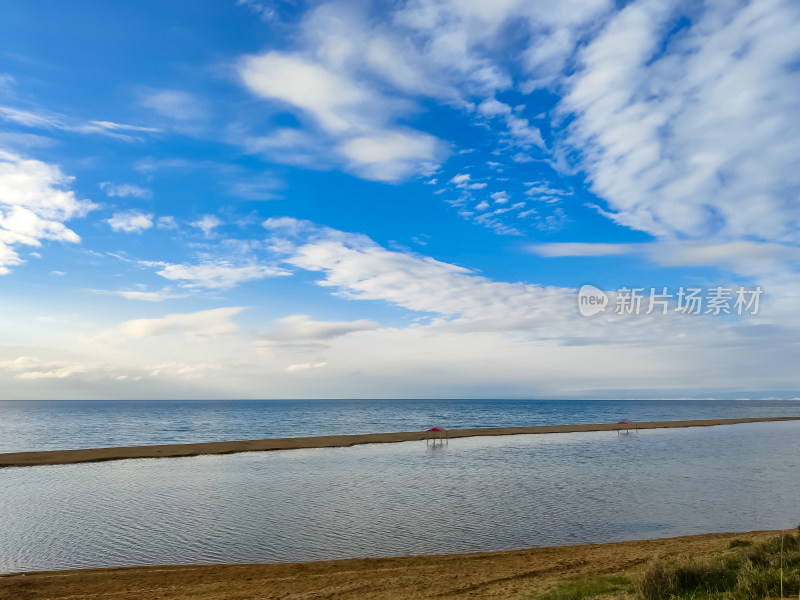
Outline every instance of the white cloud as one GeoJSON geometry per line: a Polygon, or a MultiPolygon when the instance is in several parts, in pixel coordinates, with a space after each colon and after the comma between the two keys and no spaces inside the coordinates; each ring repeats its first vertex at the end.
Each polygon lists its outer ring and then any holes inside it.
{"type": "Polygon", "coordinates": [[[629,254],[635,251],[639,246],[638,244],[598,243],[588,243],[573,242],[569,243],[554,243],[533,245],[529,247],[531,251],[541,256],[548,257],[585,257],[598,256],[621,255],[629,254]]]}
{"type": "Polygon", "coordinates": [[[36,357],[26,356],[21,356],[13,360],[0,362],[0,370],[10,371],[15,373],[14,377],[18,379],[27,380],[54,379],[63,379],[90,374],[97,370],[98,365],[61,361],[53,361],[49,362],[43,361],[36,357]]]}
{"type": "Polygon", "coordinates": [[[240,144],[247,152],[263,156],[271,161],[286,164],[307,166],[317,168],[325,168],[329,166],[330,158],[326,156],[323,148],[319,144],[320,136],[299,128],[281,128],[273,130],[262,136],[251,135],[241,127],[233,127],[229,136],[231,143],[240,144]]]}
{"type": "Polygon", "coordinates": [[[262,223],[263,227],[269,231],[279,231],[282,233],[296,236],[302,233],[308,233],[316,230],[317,226],[310,221],[306,220],[297,219],[290,217],[272,217],[267,219],[262,223]]]}
{"type": "MultiPolygon", "coordinates": [[[[711,345],[727,344],[732,348],[741,343],[740,335],[755,335],[765,316],[754,322],[732,323],[710,319],[688,319],[677,314],[626,319],[610,312],[590,322],[579,317],[575,308],[575,290],[571,289],[491,280],[462,267],[437,261],[429,257],[384,249],[364,237],[326,229],[305,232],[305,240],[286,249],[288,262],[296,267],[322,274],[317,284],[332,289],[337,296],[354,300],[387,302],[427,316],[430,320],[427,325],[419,324],[434,338],[444,332],[490,332],[522,335],[525,339],[551,341],[557,345],[597,346],[608,349],[609,345],[649,348],[657,341],[662,348],[683,348],[699,339],[708,340],[711,345]]],[[[788,319],[784,318],[788,313],[779,311],[775,301],[780,297],[797,298],[795,281],[793,294],[779,288],[780,281],[775,280],[768,286],[774,293],[771,318],[780,324],[774,327],[786,335],[799,324],[796,315],[788,319]]],[[[590,252],[597,254],[630,250],[612,245],[598,248],[570,246],[561,250],[572,255],[590,252]]],[[[699,251],[740,257],[745,248],[699,249],[699,251]]],[[[760,250],[771,257],[778,249],[760,250]]],[[[658,249],[653,249],[647,256],[658,257],[658,249]]],[[[377,330],[376,335],[383,339],[385,330],[377,330]]]]}
{"type": "Polygon", "coordinates": [[[313,321],[309,315],[293,315],[277,320],[280,328],[262,337],[266,340],[280,342],[307,341],[315,341],[328,340],[355,332],[373,330],[378,328],[379,324],[373,321],[364,319],[353,321],[313,321]]]}
{"type": "Polygon", "coordinates": [[[138,300],[150,302],[158,302],[166,300],[186,297],[187,294],[176,293],[168,289],[161,289],[163,290],[149,292],[140,290],[122,290],[113,292],[109,292],[130,300],[138,300]]]}
{"type": "Polygon", "coordinates": [[[117,123],[109,121],[95,120],[84,122],[76,121],[57,114],[42,111],[34,112],[7,106],[0,106],[0,119],[15,123],[22,126],[41,129],[66,131],[75,133],[104,135],[125,141],[139,141],[142,137],[130,135],[134,133],[151,133],[159,131],[154,128],[117,123]]]}
{"type": "Polygon", "coordinates": [[[569,90],[560,108],[575,117],[570,127],[569,148],[581,156],[580,166],[590,175],[593,191],[608,202],[611,217],[620,223],[662,237],[757,239],[768,241],[793,241],[800,227],[800,123],[796,118],[800,108],[800,72],[796,67],[800,52],[800,8],[795,1],[774,0],[743,3],[709,3],[692,8],[691,23],[667,40],[678,17],[676,4],[644,0],[627,4],[580,53],[579,70],[569,79],[569,90]]]}
{"type": "Polygon", "coordinates": [[[179,122],[201,120],[207,116],[207,111],[203,103],[198,97],[188,92],[175,90],[150,90],[142,94],[141,104],[156,111],[163,116],[179,122]]]}
{"type": "Polygon", "coordinates": [[[115,212],[112,217],[105,220],[114,232],[139,233],[153,227],[153,215],[149,213],[144,213],[137,210],[123,211],[115,212]]]}
{"type": "Polygon", "coordinates": [[[271,22],[278,16],[277,11],[271,6],[269,2],[260,2],[257,0],[236,0],[236,6],[241,6],[245,7],[258,16],[263,22],[271,22]]]}
{"type": "Polygon", "coordinates": [[[340,152],[349,162],[353,170],[365,178],[380,181],[397,181],[419,173],[424,175],[437,170],[436,160],[441,154],[441,142],[432,136],[411,131],[402,132],[396,131],[384,131],[374,135],[357,137],[344,142],[340,147],[340,152]]]}
{"type": "MultiPolygon", "coordinates": [[[[610,389],[658,389],[662,398],[691,389],[721,390],[764,389],[765,381],[773,389],[795,389],[798,381],[794,364],[798,326],[796,281],[775,279],[765,289],[764,311],[756,318],[740,319],[652,315],[626,319],[605,313],[591,320],[577,315],[575,290],[495,280],[465,268],[422,255],[385,249],[363,236],[278,217],[266,225],[272,236],[283,236],[285,243],[273,245],[293,267],[310,271],[321,286],[343,299],[352,299],[352,314],[359,315],[359,303],[391,304],[392,326],[384,326],[359,318],[317,322],[308,316],[295,314],[277,321],[275,330],[262,336],[235,323],[240,306],[126,321],[114,327],[97,325],[100,334],[88,339],[64,336],[64,329],[76,326],[74,317],[40,325],[46,340],[63,340],[51,353],[55,359],[15,361],[28,352],[5,348],[0,376],[6,395],[133,397],[147,389],[157,397],[244,397],[264,389],[272,397],[448,397],[470,395],[517,397],[566,395],[597,396],[610,389]],[[136,378],[152,387],[131,386],[136,378]],[[74,386],[57,385],[68,377],[74,386]]],[[[764,258],[793,253],[790,248],[726,246],[704,251],[728,257],[762,253],[764,258]]],[[[39,321],[23,317],[26,340],[39,321]]]]}
{"type": "Polygon", "coordinates": [[[236,266],[223,260],[219,262],[210,262],[192,265],[161,263],[142,263],[148,266],[154,266],[161,267],[157,274],[171,281],[183,281],[187,287],[200,287],[218,289],[227,289],[244,282],[273,277],[290,275],[289,271],[278,267],[253,264],[241,266],[236,266]]]}
{"type": "Polygon", "coordinates": [[[572,194],[572,192],[559,188],[555,187],[550,183],[542,181],[537,181],[533,182],[525,182],[524,185],[529,189],[526,189],[525,194],[529,196],[545,197],[562,196],[568,196],[572,194]]]}
{"type": "Polygon", "coordinates": [[[450,318],[459,317],[471,320],[500,323],[513,328],[543,317],[545,313],[553,310],[558,302],[570,302],[567,290],[517,283],[494,282],[459,266],[437,261],[431,258],[387,250],[375,244],[367,238],[324,229],[310,233],[311,241],[291,248],[291,255],[285,260],[296,267],[325,274],[319,285],[334,288],[338,294],[346,298],[387,301],[413,311],[436,314],[450,318]]]}
{"type": "Polygon", "coordinates": [[[488,184],[484,182],[472,182],[470,174],[458,174],[450,179],[450,183],[454,183],[458,189],[471,189],[473,190],[484,189],[488,184]]]}
{"type": "Polygon", "coordinates": [[[11,132],[0,132],[0,147],[6,151],[15,154],[24,154],[38,148],[42,148],[52,146],[57,142],[50,137],[31,133],[11,132]]]}
{"type": "Polygon", "coordinates": [[[129,133],[138,132],[151,133],[159,131],[157,129],[149,127],[124,124],[108,121],[92,121],[79,125],[75,126],[69,129],[81,133],[94,133],[101,134],[127,141],[141,140],[143,138],[129,135],[129,133]],[[120,133],[122,132],[130,132],[128,133],[120,133]]]}
{"type": "Polygon", "coordinates": [[[0,118],[10,122],[29,127],[49,129],[64,129],[68,127],[58,118],[47,114],[41,114],[14,108],[9,106],[0,106],[0,118]]]}
{"type": "MultiPolygon", "coordinates": [[[[739,241],[716,244],[679,244],[675,243],[651,244],[648,253],[653,260],[667,266],[695,266],[718,265],[737,270],[745,269],[748,264],[771,262],[775,261],[783,263],[800,261],[800,247],[781,244],[739,241]]],[[[753,274],[759,272],[754,269],[753,274]]]]}
{"type": "Polygon", "coordinates": [[[509,196],[507,192],[503,191],[499,191],[494,193],[490,194],[490,197],[498,204],[506,204],[509,200],[509,196]]]}
{"type": "Polygon", "coordinates": [[[57,166],[35,160],[27,159],[0,149],[0,274],[10,273],[10,267],[23,263],[15,247],[20,246],[40,246],[43,240],[77,243],[81,239],[75,232],[65,226],[64,222],[74,218],[84,216],[96,206],[90,202],[78,199],[73,191],[67,189],[74,179],[63,174],[57,166]]]}
{"type": "MultiPolygon", "coordinates": [[[[240,75],[247,88],[263,98],[281,101],[311,117],[315,124],[333,139],[338,159],[361,177],[381,181],[394,182],[413,175],[430,173],[446,151],[443,143],[432,136],[406,128],[399,128],[391,124],[394,115],[404,104],[361,85],[349,77],[302,55],[272,52],[248,57],[241,62],[240,75]]],[[[269,138],[250,138],[246,145],[253,150],[274,155],[281,147],[301,142],[301,146],[312,146],[306,134],[295,130],[281,130],[269,138]]],[[[299,155],[304,163],[310,163],[312,159],[304,157],[309,150],[302,150],[299,155]]]]}
{"type": "Polygon", "coordinates": [[[189,224],[199,229],[203,232],[206,238],[212,237],[214,230],[222,224],[222,221],[217,217],[213,215],[205,215],[199,220],[189,224]]]}
{"type": "Polygon", "coordinates": [[[210,340],[235,333],[239,328],[231,319],[245,309],[245,307],[226,307],[189,313],[182,313],[170,314],[160,318],[145,318],[126,321],[112,328],[102,332],[96,336],[97,341],[118,343],[134,339],[154,338],[175,336],[206,340],[210,340]]]}
{"type": "Polygon", "coordinates": [[[230,185],[229,192],[231,195],[250,200],[273,200],[281,197],[279,192],[284,186],[283,182],[273,176],[263,175],[256,178],[237,180],[230,185]]]}
{"type": "Polygon", "coordinates": [[[480,114],[490,119],[500,117],[504,120],[506,128],[505,139],[512,144],[525,148],[535,146],[544,149],[546,146],[541,133],[539,129],[531,125],[528,120],[515,114],[510,106],[492,98],[484,101],[476,108],[480,114]]]}
{"type": "Polygon", "coordinates": [[[328,70],[324,67],[300,56],[275,52],[268,52],[262,55],[246,57],[242,62],[240,72],[243,82],[254,92],[263,97],[279,100],[309,113],[323,129],[330,133],[359,132],[372,128],[369,117],[370,105],[377,98],[372,93],[344,77],[328,70]]]}
{"type": "Polygon", "coordinates": [[[450,80],[454,71],[466,79],[469,87],[490,97],[492,92],[510,86],[509,77],[500,66],[490,59],[486,50],[502,44],[502,36],[508,32],[505,26],[512,24],[528,35],[530,47],[523,52],[524,63],[534,79],[529,87],[535,87],[537,80],[545,86],[554,74],[559,73],[574,49],[575,42],[587,26],[597,21],[613,4],[605,0],[570,0],[557,3],[542,3],[523,0],[504,0],[490,4],[476,0],[414,0],[403,7],[395,17],[397,21],[413,30],[420,46],[427,50],[425,57],[431,65],[432,74],[450,80]]]}
{"type": "MultiPolygon", "coordinates": [[[[500,63],[494,48],[506,46],[510,29],[528,38],[523,43],[539,46],[538,52],[523,50],[526,86],[531,89],[560,69],[574,51],[575,44],[611,5],[610,0],[567,0],[555,7],[519,0],[504,0],[487,10],[477,2],[454,0],[411,0],[379,15],[358,4],[334,1],[315,6],[304,14],[290,49],[242,58],[238,75],[256,95],[280,102],[314,122],[332,140],[325,145],[341,151],[332,160],[344,158],[348,168],[358,176],[392,182],[427,170],[427,164],[443,161],[447,150],[438,139],[433,154],[422,132],[410,132],[397,125],[411,112],[422,110],[420,99],[431,98],[471,114],[481,104],[486,118],[502,120],[504,145],[546,148],[540,131],[517,110],[494,99],[497,93],[513,88],[512,71],[519,67],[500,63]],[[381,165],[360,162],[365,153],[358,151],[353,165],[352,139],[381,140],[401,133],[418,139],[402,146],[420,150],[398,167],[390,157],[381,165]],[[545,40],[559,39],[544,51],[545,40]]],[[[324,157],[322,166],[315,160],[325,154],[311,144],[306,131],[280,130],[269,136],[237,136],[245,147],[276,160],[325,168],[331,157],[324,157]],[[290,150],[281,154],[279,146],[290,150]]]]}
{"type": "Polygon", "coordinates": [[[210,375],[216,375],[220,370],[220,364],[198,362],[191,364],[172,361],[146,367],[148,377],[162,380],[167,379],[191,380],[202,379],[210,375]]]}
{"type": "Polygon", "coordinates": [[[173,230],[178,228],[178,224],[173,216],[161,216],[156,221],[156,227],[159,229],[169,230],[173,230]]]}
{"type": "Polygon", "coordinates": [[[286,372],[294,372],[325,367],[327,364],[327,362],[321,361],[322,362],[310,363],[301,363],[289,365],[285,369],[286,372]]]}
{"type": "Polygon", "coordinates": [[[25,356],[21,356],[13,360],[0,362],[0,368],[13,371],[20,371],[25,370],[39,363],[39,359],[37,357],[25,356]]]}
{"type": "Polygon", "coordinates": [[[512,157],[513,161],[521,164],[533,162],[535,159],[528,154],[524,152],[519,152],[512,157]]]}
{"type": "Polygon", "coordinates": [[[149,198],[152,194],[150,190],[133,184],[116,184],[106,181],[99,184],[100,188],[110,197],[118,197],[125,198],[129,197],[144,198],[149,198]]]}
{"type": "Polygon", "coordinates": [[[760,277],[794,269],[800,261],[800,247],[792,245],[744,241],[703,244],[695,242],[677,242],[666,241],[643,243],[553,243],[528,246],[530,251],[543,257],[589,257],[631,255],[640,255],[661,266],[688,266],[692,267],[715,266],[734,272],[756,277],[760,277]]]}

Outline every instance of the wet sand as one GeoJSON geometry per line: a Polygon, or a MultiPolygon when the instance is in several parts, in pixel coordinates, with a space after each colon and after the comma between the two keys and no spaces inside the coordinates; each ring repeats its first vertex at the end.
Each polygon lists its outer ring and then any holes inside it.
{"type": "Polygon", "coordinates": [[[238,565],[155,566],[28,573],[0,576],[0,598],[19,600],[116,600],[134,599],[187,600],[260,600],[269,599],[298,600],[414,600],[426,598],[531,600],[532,594],[548,590],[554,583],[568,579],[620,573],[633,577],[650,560],[686,555],[700,558],[725,551],[732,539],[758,540],[768,537],[776,532],[752,532],[689,536],[654,540],[531,549],[518,551],[378,559],[359,559],[305,563],[238,565]]]}
{"type": "MultiPolygon", "coordinates": [[[[418,432],[407,432],[287,438],[142,446],[8,453],[0,454],[0,467],[13,467],[67,464],[141,458],[183,457],[214,454],[227,454],[243,452],[315,448],[347,447],[362,444],[389,443],[424,440],[429,434],[418,432]]],[[[448,430],[449,439],[480,436],[615,431],[619,428],[618,423],[608,424],[556,425],[542,426],[464,429],[448,430]]],[[[730,425],[745,423],[800,420],[800,416],[755,418],[640,422],[637,429],[673,428],[730,425]]]]}

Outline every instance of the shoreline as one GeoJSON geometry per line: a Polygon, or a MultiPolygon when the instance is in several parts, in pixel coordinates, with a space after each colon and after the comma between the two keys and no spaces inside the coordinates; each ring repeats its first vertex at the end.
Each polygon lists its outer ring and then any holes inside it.
{"type": "Polygon", "coordinates": [[[410,600],[435,597],[462,598],[530,598],[533,592],[540,593],[555,584],[569,579],[619,573],[631,574],[640,571],[649,561],[682,556],[705,557],[728,551],[731,540],[761,541],[780,531],[754,531],[739,533],[720,533],[594,544],[531,548],[522,550],[382,558],[363,558],[295,563],[163,565],[25,572],[0,575],[0,589],[14,598],[51,600],[84,598],[96,600],[115,600],[119,598],[160,598],[164,600],[228,600],[232,598],[321,598],[391,600],[410,600]]]}
{"type": "MultiPolygon", "coordinates": [[[[170,458],[228,454],[246,452],[300,449],[347,447],[364,444],[391,443],[426,440],[427,432],[404,432],[322,436],[215,442],[61,450],[37,451],[13,453],[0,453],[0,468],[70,464],[144,458],[170,458]]],[[[599,424],[551,425],[491,428],[457,429],[447,431],[450,439],[469,437],[508,435],[618,431],[618,423],[599,424]]],[[[763,417],[751,418],[641,422],[637,424],[638,430],[669,428],[700,427],[763,422],[791,421],[800,420],[800,417],[763,417]]]]}

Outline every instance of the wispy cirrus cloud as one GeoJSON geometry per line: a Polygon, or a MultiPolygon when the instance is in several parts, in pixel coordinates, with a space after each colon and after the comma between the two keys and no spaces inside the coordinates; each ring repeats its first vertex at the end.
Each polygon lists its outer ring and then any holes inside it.
{"type": "Polygon", "coordinates": [[[386,301],[410,310],[451,318],[505,322],[512,328],[540,319],[563,317],[566,313],[557,314],[558,302],[568,303],[570,291],[560,288],[514,283],[494,282],[465,268],[428,257],[385,249],[368,238],[324,228],[315,228],[287,218],[265,222],[274,235],[281,235],[283,228],[289,236],[299,236],[299,240],[282,247],[289,256],[283,260],[294,267],[323,274],[317,284],[335,290],[338,296],[353,299],[386,301]]]}
{"type": "Polygon", "coordinates": [[[526,118],[519,116],[512,107],[493,98],[491,98],[482,102],[477,108],[478,113],[488,119],[502,119],[506,127],[506,133],[500,137],[510,145],[527,149],[534,146],[545,150],[546,146],[540,130],[529,122],[526,118]]]}
{"type": "Polygon", "coordinates": [[[149,302],[161,302],[166,300],[184,298],[190,294],[183,292],[177,292],[169,287],[154,291],[148,291],[145,286],[138,286],[142,289],[114,290],[90,290],[94,293],[119,296],[129,300],[133,300],[149,302]]]}
{"type": "MultiPolygon", "coordinates": [[[[450,151],[446,142],[408,122],[430,99],[462,113],[494,133],[497,152],[508,153],[508,160],[533,161],[548,157],[549,151],[539,127],[526,114],[526,99],[518,95],[521,88],[549,87],[599,17],[613,8],[607,0],[569,0],[556,11],[528,2],[512,0],[485,10],[472,3],[418,0],[393,7],[379,15],[347,2],[328,2],[309,9],[301,20],[296,38],[289,49],[242,57],[237,75],[254,94],[268,100],[275,110],[289,110],[301,118],[301,127],[283,127],[258,135],[241,126],[232,138],[249,150],[270,160],[316,168],[342,167],[363,178],[391,182],[435,173],[450,151]],[[519,61],[505,60],[491,48],[505,45],[504,35],[513,28],[530,47],[519,61]],[[498,97],[504,93],[516,94],[522,101],[512,106],[498,97]]],[[[510,224],[517,214],[503,217],[504,211],[481,217],[480,224],[501,233],[517,232],[525,223],[510,224]]],[[[552,228],[564,216],[547,214],[535,223],[552,228]]],[[[464,189],[480,189],[490,184],[480,180],[460,185],[464,189]]],[[[480,198],[474,204],[486,209],[480,198]]],[[[537,213],[550,213],[542,207],[537,213]]]]}
{"type": "Polygon", "coordinates": [[[141,93],[141,105],[152,109],[162,116],[177,122],[199,121],[205,119],[208,115],[208,111],[203,100],[194,94],[180,90],[146,90],[141,93]]]}
{"type": "MultiPolygon", "coordinates": [[[[346,3],[325,3],[306,12],[294,48],[288,52],[270,52],[244,59],[239,74],[254,93],[279,101],[304,114],[336,141],[340,160],[348,158],[355,173],[388,181],[402,177],[410,169],[387,166],[415,155],[432,164],[433,142],[423,132],[401,131],[410,138],[392,135],[398,109],[406,112],[423,98],[432,98],[482,119],[505,124],[498,138],[509,147],[511,162],[526,164],[539,160],[567,174],[583,170],[604,206],[601,213],[621,224],[662,238],[714,236],[731,240],[752,236],[763,241],[790,242],[800,225],[800,215],[793,200],[800,188],[796,155],[798,94],[786,92],[800,87],[797,5],[787,0],[725,5],[706,3],[695,5],[638,0],[618,9],[606,0],[578,0],[547,9],[537,3],[509,1],[485,10],[472,3],[420,0],[397,6],[378,18],[346,3]],[[501,95],[536,90],[544,87],[562,96],[548,117],[569,127],[553,130],[555,153],[549,151],[540,131],[524,113],[525,105],[505,102],[501,95]],[[520,33],[521,61],[509,61],[503,53],[491,52],[511,26],[520,33]],[[383,155],[373,166],[364,157],[383,155]]],[[[555,211],[543,206],[521,212],[542,216],[536,227],[553,228],[568,219],[563,207],[555,211]]],[[[262,138],[264,143],[292,147],[291,137],[303,137],[304,130],[285,130],[262,138]]],[[[530,189],[531,198],[555,203],[557,196],[530,189]]]]}
{"type": "Polygon", "coordinates": [[[659,241],[642,243],[589,243],[573,242],[529,245],[528,249],[537,255],[550,258],[561,257],[593,257],[631,255],[639,255],[658,265],[673,267],[683,266],[696,267],[714,266],[733,272],[751,276],[762,276],[777,271],[794,269],[800,261],[800,247],[794,245],[746,241],[723,242],[717,243],[659,241]]]}
{"type": "Polygon", "coordinates": [[[142,199],[152,197],[152,192],[148,189],[134,184],[120,183],[115,183],[107,181],[99,183],[99,187],[105,192],[107,196],[112,197],[124,198],[133,197],[142,199]]]}
{"type": "Polygon", "coordinates": [[[136,134],[155,133],[159,130],[150,127],[118,123],[105,120],[99,120],[81,121],[43,110],[33,111],[7,106],[0,106],[0,119],[27,127],[38,129],[63,131],[82,134],[97,134],[125,141],[140,141],[142,137],[136,134]]]}
{"type": "Polygon", "coordinates": [[[245,7],[260,18],[263,22],[270,22],[277,18],[278,14],[276,10],[272,5],[273,2],[253,0],[236,0],[236,6],[245,7]]]}
{"type": "Polygon", "coordinates": [[[284,370],[289,373],[313,369],[321,368],[327,366],[327,362],[323,361],[313,363],[297,363],[287,366],[284,370]]]}
{"type": "Polygon", "coordinates": [[[796,68],[800,55],[800,8],[795,2],[780,0],[727,4],[705,3],[691,6],[643,0],[628,4],[610,19],[599,34],[579,52],[578,68],[568,81],[560,112],[573,117],[565,142],[589,177],[594,192],[609,204],[605,215],[626,226],[665,238],[697,238],[710,237],[786,242],[794,240],[800,227],[800,205],[796,202],[800,188],[800,125],[796,118],[800,105],[800,71],[796,68]]]}

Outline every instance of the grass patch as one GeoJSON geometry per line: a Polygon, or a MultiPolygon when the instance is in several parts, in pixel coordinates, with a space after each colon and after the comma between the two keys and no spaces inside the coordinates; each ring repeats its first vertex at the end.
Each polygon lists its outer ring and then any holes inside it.
{"type": "Polygon", "coordinates": [[[559,583],[555,588],[543,595],[535,596],[536,600],[582,600],[611,594],[632,589],[632,582],[628,577],[617,575],[605,575],[587,578],[574,579],[559,583]]]}
{"type": "Polygon", "coordinates": [[[632,580],[622,574],[565,580],[544,593],[533,595],[532,600],[586,600],[598,598],[605,600],[617,599],[636,600],[758,600],[784,598],[797,598],[800,594],[800,526],[797,531],[774,536],[761,542],[753,542],[741,539],[733,539],[724,552],[710,557],[692,558],[654,562],[632,580]]]}
{"type": "Polygon", "coordinates": [[[736,600],[761,600],[765,598],[796,597],[800,594],[800,534],[787,533],[756,544],[748,543],[735,543],[743,540],[735,540],[729,545],[736,553],[713,559],[703,560],[687,559],[680,561],[653,563],[643,574],[637,583],[635,595],[642,600],[677,600],[681,599],[736,600]]]}
{"type": "Polygon", "coordinates": [[[637,586],[637,595],[644,600],[669,600],[675,598],[711,598],[734,587],[737,579],[736,569],[731,568],[722,561],[701,561],[693,559],[688,559],[682,561],[670,563],[656,563],[645,571],[637,586]]]}

